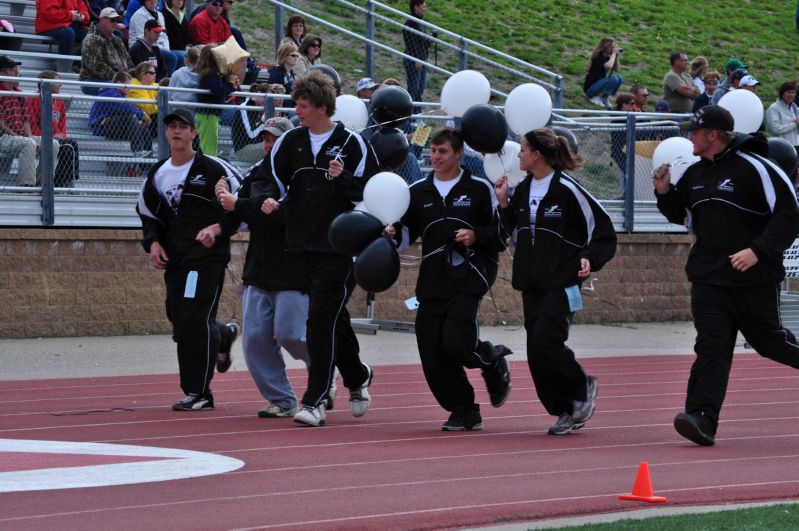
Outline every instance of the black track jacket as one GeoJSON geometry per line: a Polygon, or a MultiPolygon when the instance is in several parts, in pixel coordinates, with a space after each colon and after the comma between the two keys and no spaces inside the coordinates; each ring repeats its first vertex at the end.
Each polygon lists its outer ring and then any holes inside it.
{"type": "Polygon", "coordinates": [[[784,279],[783,252],[796,238],[799,225],[796,196],[792,185],[785,174],[776,164],[765,158],[768,148],[765,138],[739,134],[729,147],[710,160],[704,158],[689,167],[677,184],[672,186],[666,194],[656,194],[659,211],[672,223],[689,225],[696,237],[685,266],[689,281],[722,286],[744,285],[751,286],[772,284],[784,279]],[[758,263],[745,272],[734,270],[728,256],[750,247],[758,257],[758,263]]]}
{"type": "Polygon", "coordinates": [[[517,243],[513,263],[512,286],[519,291],[544,291],[571,286],[583,282],[577,277],[581,258],[587,258],[590,262],[592,271],[598,271],[614,256],[616,248],[616,234],[610,218],[602,207],[575,179],[560,171],[556,171],[552,178],[549,188],[537,209],[535,235],[531,234],[529,196],[533,175],[529,174],[516,189],[508,207],[501,210],[502,223],[508,233],[517,230],[517,243]]]}

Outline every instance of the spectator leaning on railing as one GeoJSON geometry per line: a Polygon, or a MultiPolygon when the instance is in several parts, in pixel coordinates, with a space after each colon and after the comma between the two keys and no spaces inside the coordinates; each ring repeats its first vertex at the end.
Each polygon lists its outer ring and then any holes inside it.
{"type": "MultiPolygon", "coordinates": [[[[125,45],[121,38],[114,34],[121,17],[114,8],[104,8],[100,13],[100,19],[90,27],[89,33],[83,42],[81,53],[81,69],[79,79],[83,81],[110,82],[117,72],[127,70],[133,67],[133,63],[125,45]]],[[[97,95],[100,89],[96,87],[85,87],[80,87],[85,94],[97,95]]]]}

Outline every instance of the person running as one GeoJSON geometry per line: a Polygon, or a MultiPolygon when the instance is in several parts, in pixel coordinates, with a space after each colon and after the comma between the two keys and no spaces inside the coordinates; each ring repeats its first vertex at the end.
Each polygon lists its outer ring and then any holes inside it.
{"type": "Polygon", "coordinates": [[[325,425],[325,411],[337,366],[350,395],[350,410],[354,417],[364,416],[371,404],[369,389],[373,376],[372,368],[360,360],[358,342],[352,327],[346,306],[355,284],[352,257],[335,253],[328,239],[328,226],[337,215],[353,209],[353,203],[361,200],[366,182],[377,170],[377,159],[372,149],[359,134],[332,120],[336,103],[336,90],[330,77],[312,70],[293,84],[292,98],[296,103],[295,111],[301,126],[281,135],[272,150],[271,161],[275,187],[269,192],[261,208],[264,213],[271,214],[284,204],[287,247],[290,253],[298,253],[309,296],[307,340],[310,352],[308,386],[301,400],[303,407],[293,416],[296,422],[310,426],[325,425]]]}
{"type": "MultiPolygon", "coordinates": [[[[173,338],[176,342],[181,386],[185,396],[171,407],[176,411],[197,411],[214,409],[214,399],[210,386],[215,366],[227,356],[238,332],[238,327],[216,321],[216,314],[224,279],[225,267],[230,258],[229,238],[238,226],[238,222],[225,214],[215,197],[214,187],[219,179],[227,179],[232,190],[239,187],[223,165],[191,148],[197,132],[193,116],[187,109],[180,108],[164,117],[171,157],[154,164],[141,188],[136,209],[141,219],[143,230],[142,246],[148,254],[152,267],[163,270],[166,287],[166,313],[173,327],[173,338]]],[[[230,367],[223,363],[220,372],[224,372],[230,367]]]]}
{"type": "Polygon", "coordinates": [[[517,243],[513,261],[512,286],[522,293],[528,364],[539,399],[549,414],[558,418],[547,432],[552,435],[564,435],[583,427],[594,413],[598,386],[596,378],[587,374],[575,358],[575,353],[565,345],[574,313],[582,308],[580,285],[594,271],[599,271],[616,253],[616,235],[611,220],[599,203],[573,178],[564,172],[579,169],[583,158],[573,154],[565,137],[558,136],[551,129],[535,129],[522,136],[519,167],[528,174],[509,199],[507,178],[500,178],[495,185],[503,225],[509,233],[515,231],[517,243]]]}
{"type": "Polygon", "coordinates": [[[480,340],[478,319],[481,300],[491,287],[498,274],[498,253],[506,248],[500,236],[496,197],[489,181],[473,176],[468,169],[459,166],[464,145],[460,131],[452,128],[440,128],[431,135],[431,161],[434,169],[426,178],[413,184],[410,189],[411,197],[408,210],[400,222],[404,232],[389,229],[389,234],[399,234],[404,246],[422,236],[422,260],[416,285],[416,296],[419,302],[415,326],[418,347],[426,380],[436,400],[451,415],[442,425],[442,431],[470,431],[483,429],[480,407],[475,401],[475,393],[464,368],[481,369],[492,405],[499,408],[506,401],[511,389],[511,379],[505,356],[512,353],[507,347],[480,340]]]}
{"type": "Polygon", "coordinates": [[[687,121],[680,124],[682,130],[691,132],[694,153],[701,159],[689,167],[676,184],[671,184],[668,164],[661,166],[652,174],[658,209],[672,223],[689,225],[696,238],[685,268],[691,284],[691,304],[697,336],[695,344],[696,355],[688,382],[684,412],[677,413],[673,426],[679,434],[697,444],[707,446],[713,445],[726,392],[738,331],[760,355],[799,369],[799,347],[793,333],[781,325],[779,295],[781,282],[785,276],[783,253],[793,242],[799,229],[797,200],[792,184],[780,167],[767,158],[768,146],[763,136],[737,135],[733,132],[734,120],[729,111],[720,106],[710,105],[700,109],[687,121]]]}

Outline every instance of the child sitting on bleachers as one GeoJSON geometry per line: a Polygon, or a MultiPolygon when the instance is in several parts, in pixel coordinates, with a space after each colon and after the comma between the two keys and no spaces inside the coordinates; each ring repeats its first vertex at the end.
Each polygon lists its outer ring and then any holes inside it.
{"type": "Polygon", "coordinates": [[[101,136],[111,140],[128,140],[132,151],[140,156],[149,156],[152,151],[152,138],[149,127],[149,117],[142,109],[124,100],[130,90],[123,85],[131,83],[131,76],[126,72],[118,72],[111,82],[121,85],[119,87],[102,89],[98,96],[106,98],[114,98],[122,101],[97,101],[92,105],[89,115],[88,124],[94,135],[101,136]]]}

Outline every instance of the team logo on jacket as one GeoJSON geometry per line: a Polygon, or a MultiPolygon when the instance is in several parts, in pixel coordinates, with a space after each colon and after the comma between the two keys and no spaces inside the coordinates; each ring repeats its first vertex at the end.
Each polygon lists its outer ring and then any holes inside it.
{"type": "Polygon", "coordinates": [[[193,176],[189,179],[189,183],[193,185],[196,185],[203,186],[206,184],[206,180],[203,174],[200,174],[193,176]]]}
{"type": "Polygon", "coordinates": [[[453,207],[470,207],[471,205],[471,200],[468,196],[464,194],[459,197],[454,199],[453,202],[453,207]]]}
{"type": "Polygon", "coordinates": [[[734,190],[733,185],[731,181],[731,179],[727,178],[728,179],[724,179],[718,186],[717,189],[721,191],[729,192],[733,192],[734,190]]]}
{"type": "Polygon", "coordinates": [[[342,146],[333,146],[327,149],[325,153],[327,157],[334,158],[340,158],[342,159],[346,157],[346,155],[342,153],[342,146]]]}
{"type": "Polygon", "coordinates": [[[556,204],[549,207],[544,210],[544,217],[555,218],[562,217],[562,210],[558,207],[560,206],[556,204]]]}

